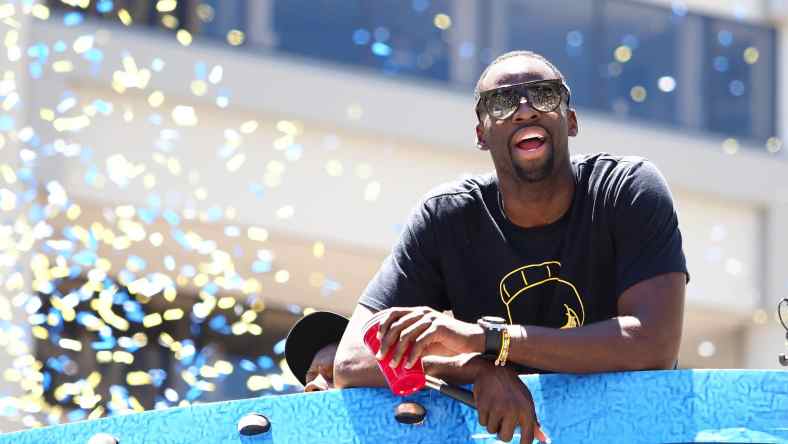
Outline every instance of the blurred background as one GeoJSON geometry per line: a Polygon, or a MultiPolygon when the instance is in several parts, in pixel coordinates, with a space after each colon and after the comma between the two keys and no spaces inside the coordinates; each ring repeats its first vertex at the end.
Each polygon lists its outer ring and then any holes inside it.
{"type": "Polygon", "coordinates": [[[313,310],[328,309],[347,315],[395,240],[415,201],[438,183],[493,169],[488,155],[475,149],[472,87],[486,64],[506,50],[529,49],[544,54],[566,74],[582,130],[569,146],[574,153],[603,151],[649,157],[666,176],[676,199],[692,281],[689,285],[680,365],[689,368],[774,368],[785,346],[774,308],[788,290],[788,171],[783,140],[788,129],[786,80],[788,29],[788,2],[777,0],[200,0],[7,0],[0,2],[0,354],[0,430],[6,431],[155,408],[296,391],[300,388],[283,363],[284,336],[294,321],[313,310]]]}

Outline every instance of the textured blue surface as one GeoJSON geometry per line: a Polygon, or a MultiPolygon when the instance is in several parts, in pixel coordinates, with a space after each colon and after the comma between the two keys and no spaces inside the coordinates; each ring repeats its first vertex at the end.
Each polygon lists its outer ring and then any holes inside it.
{"type": "MultiPolygon", "coordinates": [[[[102,432],[114,435],[122,444],[261,443],[480,443],[496,441],[478,425],[476,411],[433,391],[423,391],[405,398],[394,397],[387,389],[350,389],[316,393],[265,397],[149,412],[25,431],[0,436],[0,444],[86,443],[92,435],[102,432]],[[259,412],[271,419],[271,431],[262,437],[241,437],[236,430],[238,419],[251,412],[259,412]],[[394,408],[404,400],[419,402],[427,409],[426,420],[420,425],[400,425],[394,418],[394,408]]],[[[788,443],[788,371],[682,370],[602,374],[581,376],[563,375],[535,375],[522,377],[532,392],[542,426],[556,444],[597,442],[612,443],[752,442],[788,443]]]]}

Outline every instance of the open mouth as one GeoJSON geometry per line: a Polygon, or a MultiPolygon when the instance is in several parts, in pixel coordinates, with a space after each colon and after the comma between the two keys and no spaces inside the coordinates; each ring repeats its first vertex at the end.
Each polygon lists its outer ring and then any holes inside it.
{"type": "Polygon", "coordinates": [[[516,147],[522,150],[529,151],[534,151],[539,149],[543,146],[545,142],[545,138],[542,136],[532,136],[522,139],[516,143],[516,147]]]}

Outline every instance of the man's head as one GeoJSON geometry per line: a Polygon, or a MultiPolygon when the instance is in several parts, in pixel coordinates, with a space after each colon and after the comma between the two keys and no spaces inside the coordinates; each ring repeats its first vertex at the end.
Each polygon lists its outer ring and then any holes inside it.
{"type": "Polygon", "coordinates": [[[285,345],[285,357],[290,370],[302,384],[306,392],[327,390],[333,388],[333,364],[338,344],[348,323],[348,319],[334,313],[321,311],[309,314],[297,322],[288,333],[285,345]]]}
{"type": "Polygon", "coordinates": [[[569,90],[560,71],[541,55],[527,51],[514,51],[500,56],[487,67],[480,77],[475,90],[476,112],[479,120],[476,127],[478,147],[490,151],[498,175],[525,182],[538,182],[553,176],[562,165],[569,165],[568,137],[577,136],[578,126],[575,111],[569,107],[569,90]],[[560,101],[553,102],[544,91],[560,94],[560,101]],[[552,103],[559,103],[553,110],[552,103]]]}

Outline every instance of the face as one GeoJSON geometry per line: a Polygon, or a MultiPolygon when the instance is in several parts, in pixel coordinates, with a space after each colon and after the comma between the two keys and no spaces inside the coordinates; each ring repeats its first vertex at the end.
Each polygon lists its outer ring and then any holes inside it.
{"type": "MultiPolygon", "coordinates": [[[[569,163],[568,137],[576,135],[578,130],[577,120],[574,110],[568,108],[565,101],[553,112],[541,112],[534,109],[524,99],[514,114],[503,120],[498,120],[490,116],[480,107],[477,135],[482,148],[490,151],[498,175],[529,183],[542,181],[557,173],[559,166],[569,163]]],[[[531,81],[557,79],[556,75],[548,65],[537,59],[524,56],[515,56],[494,64],[480,84],[480,91],[486,91],[505,86],[531,81]]]]}
{"type": "Polygon", "coordinates": [[[333,370],[334,360],[338,344],[334,343],[324,347],[316,353],[308,370],[305,378],[307,383],[304,389],[305,392],[320,391],[328,390],[334,388],[333,377],[333,370]]]}

